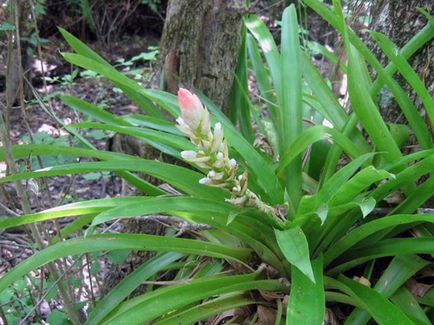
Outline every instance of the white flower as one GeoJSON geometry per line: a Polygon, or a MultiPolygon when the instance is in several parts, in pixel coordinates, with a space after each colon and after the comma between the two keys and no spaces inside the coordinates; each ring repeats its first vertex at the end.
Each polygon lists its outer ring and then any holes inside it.
{"type": "Polygon", "coordinates": [[[183,151],[180,153],[182,158],[188,160],[197,158],[197,153],[194,151],[189,150],[187,151],[183,151]]]}
{"type": "Polygon", "coordinates": [[[223,139],[222,124],[219,122],[215,124],[214,131],[213,140],[212,144],[211,151],[214,152],[218,151],[221,147],[223,139]]]}
{"type": "Polygon", "coordinates": [[[212,182],[211,179],[210,179],[207,177],[203,178],[202,177],[199,181],[200,184],[206,185],[211,183],[212,182]]]}

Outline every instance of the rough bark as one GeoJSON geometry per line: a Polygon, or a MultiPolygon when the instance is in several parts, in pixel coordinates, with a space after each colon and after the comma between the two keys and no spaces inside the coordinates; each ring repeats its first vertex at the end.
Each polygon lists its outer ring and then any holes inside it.
{"type": "MultiPolygon", "coordinates": [[[[399,48],[404,45],[427,23],[427,19],[418,11],[418,8],[425,8],[432,16],[434,13],[434,2],[431,0],[378,0],[374,8],[372,15],[373,19],[369,28],[387,35],[399,48]]],[[[410,59],[409,62],[422,80],[424,81],[431,94],[434,95],[434,39],[429,42],[410,59]]],[[[405,123],[405,120],[395,102],[388,100],[387,93],[384,93],[380,101],[382,113],[386,120],[393,122],[405,123]]],[[[398,79],[414,101],[422,114],[425,115],[419,97],[418,99],[408,86],[399,75],[398,79]]],[[[375,43],[371,43],[373,49],[384,65],[389,61],[375,43]]]]}
{"type": "Polygon", "coordinates": [[[161,57],[164,62],[164,73],[166,89],[174,94],[180,86],[191,89],[194,87],[201,91],[211,99],[218,107],[225,108],[228,102],[228,98],[233,81],[240,41],[240,33],[245,0],[233,0],[229,1],[219,0],[214,1],[208,0],[170,0],[168,4],[165,24],[160,47],[161,51],[161,57]]]}

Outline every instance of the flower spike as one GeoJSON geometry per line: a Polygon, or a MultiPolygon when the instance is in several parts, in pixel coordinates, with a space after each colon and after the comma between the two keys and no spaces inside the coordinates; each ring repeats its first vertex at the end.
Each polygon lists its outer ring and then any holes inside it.
{"type": "Polygon", "coordinates": [[[255,207],[266,213],[275,216],[273,208],[262,202],[258,196],[247,188],[248,176],[246,172],[236,177],[238,166],[236,160],[229,157],[228,146],[224,136],[222,126],[220,122],[216,123],[212,133],[210,125],[210,119],[209,112],[204,107],[197,96],[185,89],[180,88],[178,92],[178,100],[181,110],[181,116],[177,120],[177,128],[189,137],[192,143],[197,147],[197,151],[185,151],[181,152],[181,157],[185,160],[194,164],[199,167],[209,171],[206,177],[200,179],[199,183],[210,186],[222,188],[231,193],[231,198],[226,201],[238,206],[251,207],[255,207]]]}

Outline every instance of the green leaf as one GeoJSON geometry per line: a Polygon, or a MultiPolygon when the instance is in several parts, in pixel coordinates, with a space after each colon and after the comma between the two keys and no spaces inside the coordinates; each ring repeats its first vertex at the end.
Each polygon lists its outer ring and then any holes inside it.
{"type": "Polygon", "coordinates": [[[71,47],[72,48],[79,54],[89,58],[98,62],[105,65],[110,66],[110,64],[106,61],[104,59],[73,35],[64,29],[60,27],[58,27],[58,28],[62,35],[71,47]]]}
{"type": "Polygon", "coordinates": [[[127,134],[142,139],[147,143],[159,150],[167,154],[180,158],[179,150],[193,150],[197,148],[194,145],[184,137],[150,129],[128,126],[120,126],[89,122],[81,122],[83,123],[73,124],[69,127],[80,128],[93,128],[112,131],[122,134],[127,134]]]}
{"type": "Polygon", "coordinates": [[[56,325],[65,325],[69,324],[68,317],[65,313],[57,309],[54,309],[47,317],[47,321],[49,324],[56,325]]]}
{"type": "Polygon", "coordinates": [[[406,287],[402,287],[395,292],[395,294],[389,299],[397,306],[417,325],[428,325],[432,324],[432,323],[423,310],[413,295],[409,291],[406,287]]]}
{"type": "Polygon", "coordinates": [[[0,31],[15,31],[15,25],[12,24],[7,22],[3,22],[1,23],[0,24],[0,31]]]}
{"type": "Polygon", "coordinates": [[[359,201],[355,201],[359,206],[362,213],[362,217],[364,218],[368,215],[373,211],[377,204],[377,203],[375,199],[371,197],[365,199],[363,199],[359,201]]]}
{"type": "Polygon", "coordinates": [[[287,260],[289,262],[314,283],[315,283],[315,279],[312,268],[309,256],[309,249],[307,240],[301,228],[299,227],[295,227],[284,230],[275,229],[275,234],[277,242],[283,254],[287,260]]]}
{"type": "Polygon", "coordinates": [[[104,162],[94,162],[62,165],[46,168],[31,172],[21,173],[5,177],[0,179],[0,183],[10,182],[16,180],[51,176],[68,175],[80,173],[102,171],[132,171],[143,172],[155,177],[162,179],[182,191],[189,194],[221,201],[228,195],[222,191],[223,190],[199,184],[199,180],[203,177],[201,174],[185,168],[157,161],[147,160],[135,160],[114,161],[104,162]]]}
{"type": "Polygon", "coordinates": [[[385,229],[404,224],[411,224],[417,222],[429,222],[434,223],[434,214],[419,214],[417,215],[407,214],[401,215],[393,215],[377,219],[364,224],[354,229],[337,241],[324,255],[324,264],[327,265],[337,257],[364,239],[375,233],[385,229]]]}
{"type": "MultiPolygon", "coordinates": [[[[141,159],[137,157],[121,153],[109,152],[94,149],[90,144],[90,149],[86,149],[75,147],[48,145],[20,145],[18,146],[13,146],[12,149],[13,155],[15,159],[26,157],[29,155],[41,156],[39,155],[53,155],[57,156],[61,155],[83,157],[91,157],[106,160],[141,159]]],[[[126,171],[118,171],[117,174],[136,187],[145,193],[152,195],[157,195],[166,194],[166,192],[153,185],[126,171]]],[[[5,160],[4,149],[0,147],[0,159],[5,160]]],[[[73,127],[68,129],[75,131],[73,127]]]]}
{"type": "Polygon", "coordinates": [[[253,290],[261,290],[276,291],[284,288],[280,281],[276,280],[257,280],[260,274],[256,273],[246,275],[224,276],[220,275],[216,276],[192,280],[186,283],[162,288],[127,301],[111,314],[104,324],[114,324],[118,325],[126,324],[130,325],[143,323],[164,315],[169,312],[178,311],[185,311],[185,306],[202,299],[225,293],[253,290]]]}
{"type": "Polygon", "coordinates": [[[428,90],[417,74],[406,60],[402,56],[397,53],[396,49],[396,45],[386,36],[380,33],[375,32],[371,32],[372,37],[377,41],[383,51],[391,61],[395,64],[398,69],[400,73],[414,90],[421,99],[423,104],[432,124],[434,124],[434,99],[430,94],[428,90]]]}
{"type": "Polygon", "coordinates": [[[337,279],[347,287],[345,294],[346,293],[358,301],[362,308],[366,310],[379,324],[413,325],[413,322],[397,307],[387,299],[387,298],[376,291],[360,283],[340,275],[337,279]]]}
{"type": "Polygon", "coordinates": [[[92,16],[91,8],[89,4],[89,0],[80,0],[80,3],[82,11],[83,16],[88,25],[92,31],[92,32],[96,32],[96,28],[95,23],[92,16]]]}
{"type": "MultiPolygon", "coordinates": [[[[387,268],[383,273],[375,285],[374,290],[389,298],[411,277],[420,270],[430,264],[429,262],[415,255],[401,255],[395,257],[389,264],[387,268]]],[[[346,321],[349,323],[354,324],[366,324],[370,318],[369,314],[364,310],[355,308],[346,321]]]]}
{"type": "Polygon", "coordinates": [[[173,197],[160,197],[150,198],[127,205],[123,205],[103,212],[94,219],[92,225],[96,225],[117,218],[125,218],[137,216],[144,216],[159,213],[166,213],[177,216],[184,219],[189,222],[204,223],[233,235],[242,240],[256,251],[260,257],[278,269],[282,269],[280,258],[275,253],[278,249],[274,240],[270,235],[273,231],[270,225],[267,224],[262,215],[255,218],[254,214],[242,214],[240,209],[230,204],[196,198],[181,196],[173,197]],[[228,226],[227,219],[232,214],[237,214],[237,217],[228,226]],[[255,229],[263,229],[259,235],[255,229]]]}
{"type": "MultiPolygon", "coordinates": [[[[323,107],[323,111],[325,112],[325,118],[330,121],[337,130],[343,132],[344,129],[349,119],[348,115],[335,96],[320,73],[311,61],[310,57],[305,53],[301,53],[302,66],[303,70],[303,77],[311,89],[318,101],[323,107]]],[[[356,128],[356,134],[354,138],[354,141],[360,149],[358,149],[364,152],[370,149],[368,145],[359,130],[356,128]]]]}
{"type": "Polygon", "coordinates": [[[137,201],[142,202],[147,198],[141,197],[136,197],[133,196],[129,197],[108,198],[81,202],[77,202],[49,209],[40,212],[14,217],[16,218],[4,217],[0,218],[0,229],[6,229],[22,225],[58,218],[72,216],[78,217],[83,216],[91,216],[92,218],[89,222],[93,219],[93,215],[114,207],[118,207],[124,204],[132,203],[137,201]]]}
{"type": "Polygon", "coordinates": [[[343,167],[329,179],[319,191],[315,195],[311,196],[304,196],[300,204],[297,214],[300,215],[315,211],[322,205],[327,204],[329,201],[340,188],[345,185],[355,171],[360,168],[361,165],[367,161],[367,160],[375,155],[374,153],[368,153],[358,157],[343,167]]]}
{"type": "Polygon", "coordinates": [[[235,76],[229,100],[230,104],[229,111],[229,115],[233,124],[237,125],[237,121],[239,120],[240,130],[244,137],[249,143],[253,144],[255,137],[251,124],[250,103],[247,93],[248,95],[247,64],[246,30],[246,28],[243,23],[241,33],[241,42],[238,55],[237,66],[235,72],[235,76]]]}
{"type": "Polygon", "coordinates": [[[401,255],[404,254],[434,254],[434,241],[429,237],[423,237],[419,238],[400,238],[386,239],[366,245],[361,248],[351,250],[336,260],[334,264],[337,265],[327,272],[327,274],[334,275],[338,274],[370,260],[381,257],[401,255]]]}
{"type": "Polygon", "coordinates": [[[392,161],[401,157],[401,153],[382,118],[377,107],[370,97],[368,89],[369,89],[364,62],[362,58],[355,48],[349,44],[348,62],[349,60],[348,79],[349,95],[352,108],[370,136],[378,151],[385,152],[384,156],[387,161],[392,161]]]}
{"type": "MultiPolygon", "coordinates": [[[[282,92],[280,101],[281,105],[280,116],[281,126],[279,132],[279,140],[280,154],[283,156],[287,151],[289,147],[298,138],[302,131],[302,97],[301,64],[299,57],[300,51],[298,24],[296,9],[293,4],[284,10],[282,18],[281,53],[282,74],[281,75],[282,92]]],[[[293,158],[291,163],[285,169],[285,183],[291,205],[295,211],[298,206],[302,193],[302,156],[298,155],[293,158]]]]}
{"type": "MultiPolygon", "coordinates": [[[[399,85],[392,77],[397,68],[392,62],[384,69],[373,53],[355,33],[351,29],[346,30],[340,16],[338,17],[322,3],[316,0],[307,0],[303,2],[310,7],[335,28],[343,34],[347,33],[348,37],[351,42],[369,63],[378,73],[380,79],[373,85],[371,93],[374,95],[380,90],[384,81],[392,93],[399,104],[404,114],[408,120],[414,131],[422,148],[427,149],[432,147],[432,138],[427,127],[416,108],[412,103],[406,94],[399,85]]],[[[410,56],[414,53],[433,37],[434,27],[428,24],[410,41],[402,48],[402,53],[406,58],[410,56]]],[[[370,102],[368,105],[372,106],[370,102]]]]}
{"type": "Polygon", "coordinates": [[[273,82],[274,88],[276,92],[278,98],[281,98],[282,88],[281,81],[282,83],[281,74],[281,58],[275,42],[273,37],[269,30],[264,23],[260,18],[254,15],[249,15],[245,20],[246,27],[248,28],[251,34],[255,37],[259,44],[262,50],[266,60],[270,69],[271,75],[273,82]]]}
{"type": "MultiPolygon", "coordinates": [[[[148,114],[156,117],[163,118],[164,116],[161,110],[157,108],[149,102],[149,97],[152,97],[150,92],[144,89],[137,83],[112,67],[106,62],[97,61],[83,55],[71,53],[63,53],[64,59],[73,64],[98,73],[110,80],[119,88],[141,108],[148,114]]],[[[173,111],[171,106],[161,106],[167,109],[173,116],[178,110],[174,109],[173,111]]]]}
{"type": "Polygon", "coordinates": [[[394,178],[394,175],[384,170],[379,170],[371,165],[363,169],[354,176],[339,188],[335,192],[329,204],[334,206],[344,204],[354,200],[355,197],[361,193],[370,186],[375,183],[384,179],[389,178],[394,178]]]}
{"type": "Polygon", "coordinates": [[[146,261],[127,276],[112,289],[98,302],[96,307],[90,312],[87,320],[86,325],[98,324],[115,308],[135,290],[141,283],[154,275],[161,270],[165,268],[175,261],[181,258],[184,255],[177,253],[166,253],[152,258],[146,261]]]}
{"type": "Polygon", "coordinates": [[[60,99],[67,105],[71,107],[77,111],[95,119],[95,120],[106,123],[111,124],[122,126],[130,126],[132,125],[121,118],[114,115],[106,111],[99,107],[89,103],[77,97],[71,96],[61,96],[60,99]]]}
{"type": "Polygon", "coordinates": [[[292,268],[291,273],[291,290],[288,302],[286,320],[286,324],[303,324],[322,325],[325,317],[325,300],[323,280],[322,256],[321,256],[312,262],[313,271],[315,279],[315,284],[312,281],[296,268],[292,268]]]}
{"type": "Polygon", "coordinates": [[[236,260],[242,263],[247,259],[250,254],[249,250],[242,248],[238,248],[228,247],[224,245],[197,240],[165,237],[159,236],[139,234],[101,234],[97,235],[92,235],[85,238],[79,237],[61,242],[48,247],[28,258],[16,266],[0,279],[0,292],[29,272],[58,258],[85,253],[105,251],[106,250],[136,250],[159,251],[171,251],[202,256],[208,256],[227,259],[236,260]]]}
{"type": "Polygon", "coordinates": [[[295,141],[291,143],[288,147],[286,152],[281,156],[281,160],[276,171],[278,175],[282,173],[287,166],[300,154],[310,145],[321,140],[331,137],[335,143],[348,153],[349,156],[354,159],[361,155],[360,150],[345,136],[338,131],[334,129],[323,126],[315,126],[307,129],[300,134],[295,141]]]}
{"type": "Polygon", "coordinates": [[[169,315],[168,317],[164,317],[160,320],[153,323],[156,325],[168,325],[191,324],[196,324],[199,320],[204,320],[214,315],[221,314],[226,311],[236,308],[256,303],[254,301],[240,295],[236,295],[227,297],[223,296],[197,305],[182,312],[182,310],[174,315],[169,315]]]}
{"type": "MultiPolygon", "coordinates": [[[[434,163],[434,157],[429,149],[418,154],[410,155],[412,159],[416,157],[422,158],[422,160],[406,168],[401,172],[395,174],[395,178],[391,179],[387,182],[378,186],[378,188],[371,192],[370,196],[378,202],[382,200],[389,194],[397,190],[402,186],[414,182],[422,176],[432,171],[432,167],[434,163]]],[[[315,238],[319,237],[322,242],[318,251],[322,251],[332,243],[344,236],[348,231],[360,218],[358,211],[353,211],[343,218],[328,220],[325,225],[326,229],[322,229],[316,234],[309,238],[315,238]]],[[[405,200],[399,210],[394,210],[392,214],[412,213],[434,193],[434,178],[431,177],[428,181],[426,181],[410,194],[410,200],[405,200]]],[[[407,159],[401,158],[395,163],[389,166],[401,165],[401,163],[407,159]]],[[[384,234],[378,233],[378,239],[384,238],[384,234]]],[[[385,235],[391,230],[387,229],[385,235]]]]}
{"type": "Polygon", "coordinates": [[[255,76],[256,84],[260,92],[260,96],[262,96],[266,103],[268,109],[276,126],[277,122],[277,113],[276,100],[274,90],[271,85],[269,78],[269,73],[265,66],[260,54],[257,46],[252,36],[249,33],[247,36],[247,44],[248,52],[251,62],[252,66],[255,76]]]}
{"type": "MultiPolygon", "coordinates": [[[[420,30],[400,49],[399,54],[403,56],[403,58],[408,59],[428,42],[434,37],[434,25],[431,19],[421,30],[420,30]]],[[[384,84],[384,80],[379,78],[373,83],[371,91],[372,97],[375,97],[381,89],[384,84]]],[[[393,76],[397,69],[396,65],[390,61],[384,70],[388,75],[393,76]]]]}

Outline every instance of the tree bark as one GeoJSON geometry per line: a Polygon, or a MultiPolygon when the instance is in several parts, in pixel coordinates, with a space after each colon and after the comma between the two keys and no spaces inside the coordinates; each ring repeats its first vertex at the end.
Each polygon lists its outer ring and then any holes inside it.
{"type": "MultiPolygon", "coordinates": [[[[372,15],[373,19],[370,25],[370,29],[385,34],[400,48],[406,44],[415,34],[427,24],[427,20],[418,10],[418,8],[425,8],[432,16],[434,13],[434,2],[431,0],[377,0],[372,15]]],[[[434,42],[434,38],[410,58],[409,62],[425,84],[431,94],[434,95],[434,52],[433,48],[434,42]]],[[[386,120],[392,122],[405,123],[405,120],[395,102],[388,100],[387,93],[384,92],[380,102],[382,114],[386,120]]],[[[426,115],[423,109],[419,98],[417,98],[409,85],[398,75],[398,79],[417,106],[422,115],[426,115]]],[[[371,43],[372,47],[377,56],[385,66],[388,61],[386,57],[375,43],[371,43]]]]}
{"type": "Polygon", "coordinates": [[[174,94],[180,86],[191,89],[194,87],[201,91],[213,101],[218,107],[226,109],[230,92],[234,78],[234,74],[240,43],[240,33],[242,21],[242,14],[245,9],[243,0],[233,0],[229,1],[221,0],[170,0],[168,4],[165,24],[160,47],[161,58],[164,62],[163,69],[166,89],[174,94]]]}

